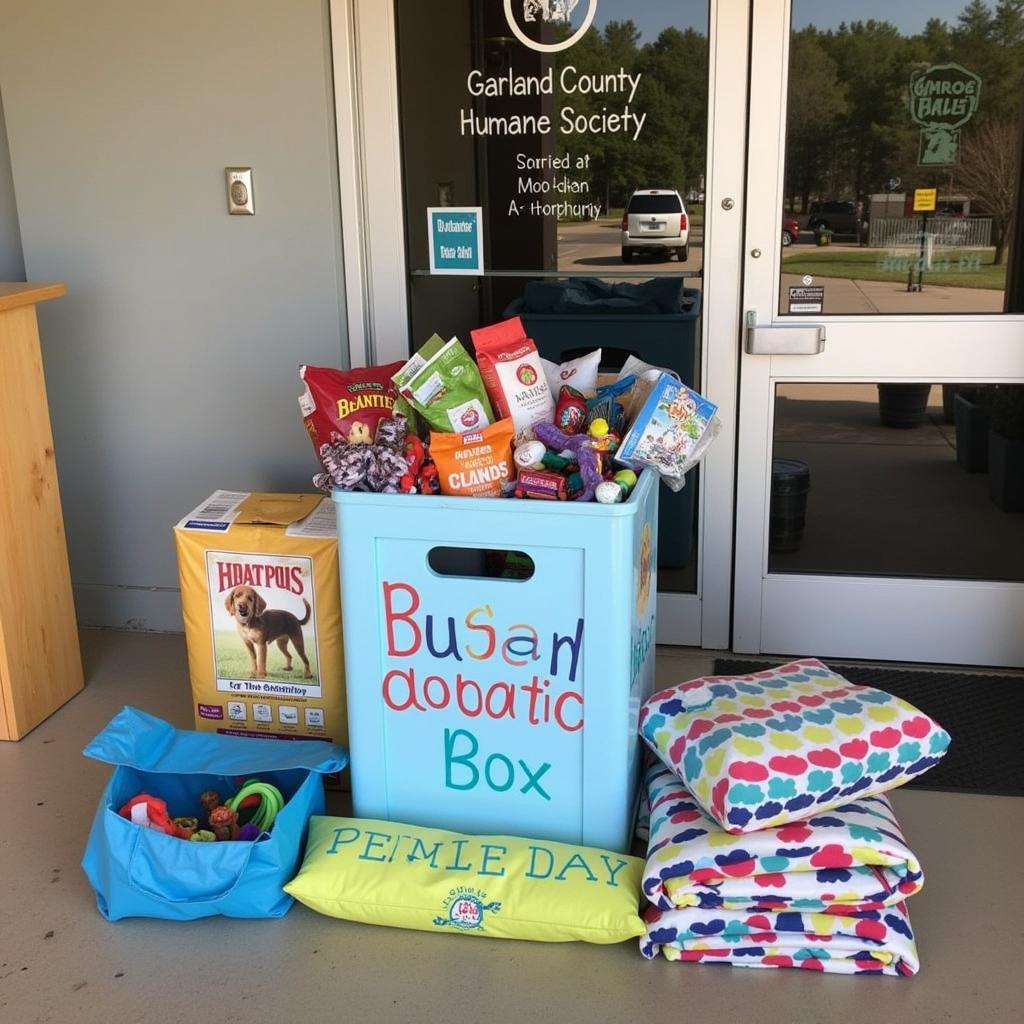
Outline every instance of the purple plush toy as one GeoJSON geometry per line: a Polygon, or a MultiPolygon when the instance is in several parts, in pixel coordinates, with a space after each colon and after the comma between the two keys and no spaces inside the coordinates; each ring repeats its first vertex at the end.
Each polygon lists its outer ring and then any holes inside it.
{"type": "Polygon", "coordinates": [[[602,482],[600,454],[595,446],[594,439],[584,434],[571,435],[565,433],[552,423],[542,422],[533,424],[532,428],[535,435],[547,448],[557,453],[568,451],[574,455],[579,465],[584,488],[574,500],[581,501],[593,501],[596,486],[602,482]]]}

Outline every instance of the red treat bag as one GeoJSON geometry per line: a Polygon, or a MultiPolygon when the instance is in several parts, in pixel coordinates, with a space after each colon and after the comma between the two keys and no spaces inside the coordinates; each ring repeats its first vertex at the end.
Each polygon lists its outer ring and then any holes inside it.
{"type": "Polygon", "coordinates": [[[540,421],[551,421],[554,411],[554,402],[535,342],[527,336],[519,316],[505,321],[471,332],[481,376],[490,399],[499,418],[511,418],[514,427],[516,444],[533,438],[532,425],[540,421]]]}
{"type": "Polygon", "coordinates": [[[333,441],[342,440],[351,443],[371,443],[376,435],[378,422],[392,416],[398,394],[391,378],[403,365],[402,360],[382,366],[357,368],[349,370],[303,365],[300,369],[300,376],[306,387],[298,399],[306,428],[319,455],[321,445],[333,441]]]}

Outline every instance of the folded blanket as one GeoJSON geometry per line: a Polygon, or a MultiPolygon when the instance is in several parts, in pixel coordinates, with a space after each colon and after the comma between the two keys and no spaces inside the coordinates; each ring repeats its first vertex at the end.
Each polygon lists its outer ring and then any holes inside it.
{"type": "Polygon", "coordinates": [[[876,911],[898,904],[923,888],[923,872],[907,846],[885,795],[864,798],[796,823],[739,835],[727,833],[706,815],[671,770],[658,763],[647,770],[646,781],[651,811],[649,847],[643,882],[644,895],[656,908],[668,910],[683,907],[736,910],[801,910],[849,915],[851,911],[876,911]]]}
{"type": "Polygon", "coordinates": [[[876,974],[908,976],[918,973],[919,961],[905,904],[899,903],[883,911],[859,911],[847,916],[830,913],[708,911],[697,908],[666,910],[649,907],[644,916],[648,932],[641,940],[641,953],[652,960],[660,951],[667,959],[755,967],[796,967],[840,974],[876,974]]]}

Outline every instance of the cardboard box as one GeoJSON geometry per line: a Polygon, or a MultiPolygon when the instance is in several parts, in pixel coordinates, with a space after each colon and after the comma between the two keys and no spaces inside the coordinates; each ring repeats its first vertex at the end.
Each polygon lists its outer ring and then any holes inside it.
{"type": "Polygon", "coordinates": [[[333,502],[320,495],[246,493],[218,490],[176,525],[175,533],[196,728],[225,734],[286,739],[324,739],[348,746],[336,517],[333,502]]]}

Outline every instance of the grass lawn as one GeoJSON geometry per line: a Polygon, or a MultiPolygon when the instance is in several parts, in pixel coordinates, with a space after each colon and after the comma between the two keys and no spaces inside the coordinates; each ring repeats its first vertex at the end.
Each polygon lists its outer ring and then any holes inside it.
{"type": "MultiPolygon", "coordinates": [[[[249,655],[236,631],[218,631],[215,635],[217,671],[220,678],[251,679],[249,655]]],[[[318,671],[315,648],[307,637],[306,650],[314,680],[304,679],[304,665],[289,641],[289,651],[292,656],[293,667],[291,673],[282,671],[285,660],[276,643],[268,646],[266,680],[270,681],[315,684],[318,671]]]]}
{"type": "MultiPolygon", "coordinates": [[[[791,274],[809,274],[815,277],[844,278],[858,280],[906,282],[910,265],[915,266],[915,281],[918,255],[908,252],[894,255],[887,250],[859,250],[829,247],[815,248],[789,247],[783,257],[783,272],[791,274]]],[[[993,265],[994,249],[941,250],[933,256],[933,269],[924,271],[924,283],[945,286],[996,289],[1005,289],[1006,262],[999,266],[993,265]]]]}

